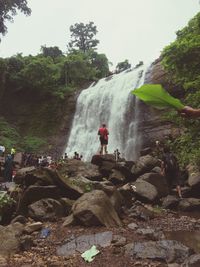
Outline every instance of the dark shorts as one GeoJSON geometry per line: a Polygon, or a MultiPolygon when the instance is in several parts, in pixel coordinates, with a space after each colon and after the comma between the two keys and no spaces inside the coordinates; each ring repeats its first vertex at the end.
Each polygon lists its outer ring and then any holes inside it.
{"type": "Polygon", "coordinates": [[[108,140],[107,140],[102,137],[100,137],[100,141],[101,145],[107,145],[108,144],[108,140]]]}
{"type": "Polygon", "coordinates": [[[169,187],[172,188],[174,186],[180,185],[180,176],[179,172],[170,172],[172,173],[167,173],[166,175],[166,179],[169,187]]]}

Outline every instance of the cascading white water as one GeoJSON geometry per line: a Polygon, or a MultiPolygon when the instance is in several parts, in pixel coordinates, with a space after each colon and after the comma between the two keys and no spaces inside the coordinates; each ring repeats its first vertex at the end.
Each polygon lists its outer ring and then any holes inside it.
{"type": "Polygon", "coordinates": [[[131,94],[131,90],[140,86],[144,83],[144,78],[146,70],[145,66],[141,67],[130,71],[125,71],[119,74],[116,74],[110,77],[99,80],[95,86],[91,85],[89,88],[82,91],[78,98],[76,106],[76,110],[66,150],[69,156],[73,156],[75,151],[83,155],[83,160],[87,161],[91,160],[92,155],[96,154],[100,149],[99,138],[97,134],[98,130],[102,123],[106,124],[109,131],[108,153],[112,153],[118,148],[121,153],[121,156],[126,158],[126,160],[134,160],[137,156],[138,150],[140,146],[140,137],[137,131],[139,111],[138,110],[138,100],[131,94]]]}

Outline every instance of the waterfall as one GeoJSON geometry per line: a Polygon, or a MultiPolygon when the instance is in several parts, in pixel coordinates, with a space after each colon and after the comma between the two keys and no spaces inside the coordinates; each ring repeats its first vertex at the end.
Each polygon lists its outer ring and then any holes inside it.
{"type": "Polygon", "coordinates": [[[75,151],[83,155],[83,160],[90,161],[92,156],[100,151],[100,147],[99,138],[97,134],[98,130],[102,123],[106,124],[109,131],[108,153],[112,153],[118,148],[121,154],[120,156],[124,157],[128,160],[133,160],[137,158],[140,145],[140,137],[137,130],[138,122],[139,118],[138,101],[131,93],[131,90],[140,86],[144,83],[144,80],[146,69],[145,65],[138,68],[127,71],[99,80],[97,84],[91,86],[87,89],[83,90],[77,99],[76,110],[66,150],[69,156],[73,156],[75,151]]]}

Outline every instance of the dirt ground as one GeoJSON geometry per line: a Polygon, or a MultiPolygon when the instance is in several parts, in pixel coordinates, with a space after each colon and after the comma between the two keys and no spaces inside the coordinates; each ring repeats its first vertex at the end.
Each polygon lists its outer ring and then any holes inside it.
{"type": "MultiPolygon", "coordinates": [[[[136,230],[129,229],[128,224],[132,223],[136,223],[140,229],[149,227],[155,230],[169,231],[188,230],[190,231],[197,230],[198,226],[200,231],[200,220],[191,217],[170,212],[162,212],[157,214],[154,218],[146,221],[136,219],[124,214],[122,219],[123,223],[122,227],[109,228],[98,226],[100,227],[88,227],[78,226],[62,227],[63,220],[52,223],[45,223],[45,227],[51,228],[50,235],[45,239],[40,239],[38,231],[33,235],[34,245],[30,250],[20,252],[9,257],[8,262],[4,267],[31,267],[29,266],[40,267],[89,267],[144,267],[164,267],[168,266],[166,263],[157,261],[136,259],[128,256],[124,253],[124,247],[119,245],[112,244],[108,247],[104,248],[98,248],[100,252],[91,263],[85,262],[80,253],[76,253],[75,255],[66,257],[67,256],[57,256],[56,250],[66,239],[71,237],[72,235],[77,237],[86,234],[92,234],[107,231],[111,231],[115,234],[126,238],[126,243],[130,243],[136,241],[141,241],[148,240],[147,238],[136,233],[136,230]]],[[[0,264],[0,267],[4,266],[0,264]]]]}

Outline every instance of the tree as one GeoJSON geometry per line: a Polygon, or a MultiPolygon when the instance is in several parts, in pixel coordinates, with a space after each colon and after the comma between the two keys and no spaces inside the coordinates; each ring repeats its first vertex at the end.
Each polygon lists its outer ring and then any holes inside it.
{"type": "Polygon", "coordinates": [[[63,54],[61,50],[56,46],[52,47],[41,46],[41,51],[44,57],[50,57],[54,60],[58,57],[62,56],[63,54]]]}
{"type": "Polygon", "coordinates": [[[65,68],[66,80],[67,84],[71,84],[73,86],[81,86],[85,83],[95,80],[96,75],[97,71],[96,70],[91,64],[90,59],[86,54],[81,51],[77,51],[72,53],[67,56],[67,60],[65,62],[65,68]]]}
{"type": "Polygon", "coordinates": [[[99,40],[95,39],[94,38],[97,33],[98,32],[96,27],[93,22],[89,22],[89,24],[79,23],[74,24],[76,25],[72,25],[70,28],[72,41],[68,44],[70,50],[72,50],[75,48],[77,48],[85,53],[87,51],[91,49],[95,49],[97,45],[99,42],[99,40]]]}
{"type": "Polygon", "coordinates": [[[88,53],[90,60],[91,58],[92,65],[97,71],[96,77],[98,78],[102,78],[108,76],[109,72],[109,63],[107,58],[105,54],[99,54],[93,50],[92,50],[88,53]]]}
{"type": "Polygon", "coordinates": [[[13,21],[13,15],[14,17],[17,13],[17,9],[26,15],[30,15],[31,14],[31,10],[27,5],[27,0],[1,0],[0,3],[0,34],[5,35],[7,31],[7,28],[5,24],[6,21],[13,21]]]}
{"type": "Polygon", "coordinates": [[[131,68],[131,64],[129,63],[127,59],[125,61],[121,62],[118,63],[116,67],[116,72],[119,73],[130,68],[131,68]]]}

